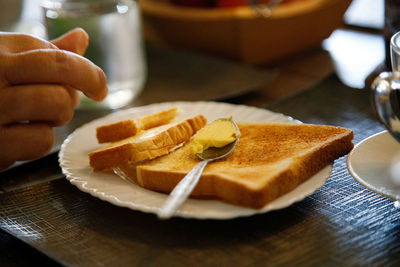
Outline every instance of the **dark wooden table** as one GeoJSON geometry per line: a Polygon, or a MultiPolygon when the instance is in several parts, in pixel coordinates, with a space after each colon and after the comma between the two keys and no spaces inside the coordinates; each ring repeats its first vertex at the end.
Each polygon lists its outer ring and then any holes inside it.
{"type": "MultiPolygon", "coordinates": [[[[100,266],[255,266],[366,266],[400,266],[400,210],[395,208],[392,201],[368,190],[356,182],[350,175],[346,166],[346,156],[335,161],[331,176],[323,187],[302,201],[284,209],[250,217],[223,221],[174,219],[167,221],[159,221],[156,216],[118,207],[83,193],[65,179],[59,167],[57,152],[42,159],[19,166],[0,174],[0,266],[57,265],[100,266]]],[[[325,49],[318,49],[284,60],[276,65],[256,70],[230,63],[222,66],[219,61],[209,61],[236,74],[239,68],[247,69],[244,78],[252,81],[239,92],[206,97],[218,101],[245,104],[286,114],[307,123],[328,124],[354,129],[356,143],[373,134],[384,130],[377,121],[370,105],[369,91],[362,88],[360,76],[350,75],[347,68],[340,69],[340,64],[345,64],[333,49],[337,39],[328,39],[325,43],[325,49]]],[[[103,115],[108,112],[77,112],[75,120],[68,126],[57,130],[61,138],[86,121],[103,115]]],[[[360,34],[378,41],[382,39],[378,31],[352,28],[339,29],[350,38],[360,34]]],[[[151,103],[151,90],[157,90],[159,85],[153,81],[148,84],[147,92],[135,104],[151,103]]],[[[371,72],[378,61],[374,57],[370,62],[371,72]]],[[[366,70],[361,77],[366,78],[366,70]]]]}
{"type": "MultiPolygon", "coordinates": [[[[338,265],[353,266],[376,265],[383,266],[400,264],[400,252],[399,237],[400,231],[399,210],[395,208],[392,201],[368,190],[354,180],[347,171],[346,156],[336,161],[331,176],[323,187],[302,201],[285,209],[251,217],[224,221],[174,219],[167,221],[159,221],[156,216],[114,206],[80,191],[66,180],[61,173],[57,161],[57,155],[53,154],[41,160],[18,167],[1,175],[0,214],[2,230],[23,241],[58,263],[69,265],[119,265],[181,266],[200,265],[208,266],[299,265],[338,265]],[[19,188],[16,184],[29,178],[32,185],[19,188]]],[[[345,126],[354,130],[356,143],[373,134],[383,130],[376,120],[369,103],[368,91],[354,89],[344,86],[333,74],[312,89],[265,107],[271,110],[292,116],[304,122],[345,126]]],[[[241,102],[242,97],[228,100],[241,102]]],[[[20,258],[21,262],[26,263],[27,258],[20,258]]],[[[31,253],[32,249],[22,249],[31,253]]]]}

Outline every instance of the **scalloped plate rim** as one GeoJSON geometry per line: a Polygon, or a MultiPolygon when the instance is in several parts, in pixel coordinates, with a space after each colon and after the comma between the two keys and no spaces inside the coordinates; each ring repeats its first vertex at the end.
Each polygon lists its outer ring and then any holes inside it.
{"type": "MultiPolygon", "coordinates": [[[[71,166],[68,156],[69,150],[72,142],[78,139],[86,136],[88,131],[95,129],[96,125],[101,125],[128,115],[154,109],[159,110],[170,107],[175,106],[182,108],[184,106],[209,107],[222,108],[223,111],[236,110],[242,109],[248,112],[254,112],[259,115],[269,115],[273,117],[275,121],[289,123],[301,123],[301,122],[283,114],[273,112],[268,110],[250,106],[208,101],[197,101],[193,102],[185,101],[176,101],[174,102],[165,102],[130,108],[112,113],[84,124],[78,128],[66,138],[61,147],[59,154],[59,163],[63,173],[70,182],[80,190],[102,200],[117,206],[147,213],[155,214],[161,206],[156,206],[146,205],[135,202],[122,200],[119,194],[108,193],[103,187],[98,187],[88,186],[88,176],[78,174],[81,172],[91,168],[88,166],[71,166]]],[[[199,213],[184,209],[185,203],[177,212],[174,216],[189,219],[216,219],[221,220],[245,217],[285,208],[293,204],[302,200],[323,186],[329,177],[332,170],[332,163],[288,193],[269,203],[261,209],[252,209],[233,205],[217,200],[208,200],[190,199],[186,200],[194,206],[199,205],[215,205],[232,210],[232,212],[228,213],[205,212],[199,213]]],[[[109,176],[107,181],[111,183],[114,181],[112,177],[118,179],[118,183],[122,182],[126,183],[126,191],[131,191],[133,195],[137,191],[145,192],[144,194],[150,195],[150,199],[155,196],[166,199],[167,195],[149,190],[128,182],[112,174],[96,173],[96,177],[109,176]]],[[[95,173],[85,172],[83,173],[89,176],[95,173]]],[[[207,119],[211,116],[203,112],[207,119]]],[[[271,121],[269,117],[267,116],[265,122],[271,121]]],[[[184,111],[182,117],[189,113],[184,111]]],[[[240,122],[245,122],[249,120],[237,120],[240,122]]]]}

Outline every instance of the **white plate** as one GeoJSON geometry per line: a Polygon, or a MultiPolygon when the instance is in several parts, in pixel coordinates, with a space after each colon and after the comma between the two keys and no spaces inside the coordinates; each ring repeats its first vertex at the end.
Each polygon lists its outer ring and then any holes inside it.
{"type": "Polygon", "coordinates": [[[394,167],[394,161],[399,157],[400,149],[400,145],[387,131],[383,131],[365,139],[355,146],[348,156],[347,164],[350,174],[361,184],[367,188],[375,192],[395,200],[400,200],[400,186],[395,184],[391,171],[394,167]]]}
{"type": "MultiPolygon", "coordinates": [[[[99,147],[95,137],[95,130],[98,126],[125,119],[139,117],[160,111],[177,105],[183,112],[181,118],[202,114],[210,121],[232,115],[237,122],[271,122],[300,123],[289,117],[266,110],[247,106],[212,102],[169,102],[139,107],[121,111],[93,121],[80,127],[66,139],[61,148],[59,155],[60,166],[69,181],[81,190],[118,206],[126,207],[148,213],[157,213],[166,199],[167,195],[142,188],[124,180],[113,174],[93,172],[88,163],[88,153],[99,147]]],[[[257,210],[231,205],[217,200],[210,200],[188,199],[177,212],[176,216],[187,218],[206,219],[228,219],[262,213],[287,207],[295,202],[299,201],[310,195],[324,184],[332,169],[331,164],[292,191],[270,203],[261,209],[257,210]]]]}

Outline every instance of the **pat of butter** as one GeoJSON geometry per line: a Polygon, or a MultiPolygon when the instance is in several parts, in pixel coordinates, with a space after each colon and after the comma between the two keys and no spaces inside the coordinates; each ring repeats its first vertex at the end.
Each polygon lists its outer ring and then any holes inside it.
{"type": "Polygon", "coordinates": [[[235,141],[237,136],[236,128],[233,123],[228,120],[217,120],[209,124],[208,124],[200,130],[194,135],[193,140],[191,147],[193,154],[201,153],[205,150],[210,147],[217,147],[217,148],[225,146],[235,141]]]}

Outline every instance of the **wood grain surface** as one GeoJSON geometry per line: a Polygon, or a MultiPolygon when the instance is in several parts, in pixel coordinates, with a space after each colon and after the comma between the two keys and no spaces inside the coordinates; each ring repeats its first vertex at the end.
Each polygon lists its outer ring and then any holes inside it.
{"type": "MultiPolygon", "coordinates": [[[[111,205],[78,190],[65,179],[57,179],[10,191],[0,194],[0,208],[1,228],[61,264],[84,266],[98,265],[103,266],[200,266],[366,266],[398,266],[400,262],[399,236],[400,232],[399,210],[394,207],[392,201],[368,190],[353,180],[346,168],[346,156],[335,162],[331,176],[322,188],[306,199],[285,209],[261,215],[224,221],[175,219],[160,222],[155,216],[111,205]]],[[[354,130],[356,143],[376,132],[383,130],[375,118],[369,103],[368,91],[348,88],[340,83],[336,77],[332,76],[313,88],[269,106],[271,110],[289,115],[306,122],[344,126],[354,130]]],[[[1,179],[10,179],[11,174],[3,173],[1,179]]],[[[48,161],[57,161],[54,154],[48,161]]]]}

